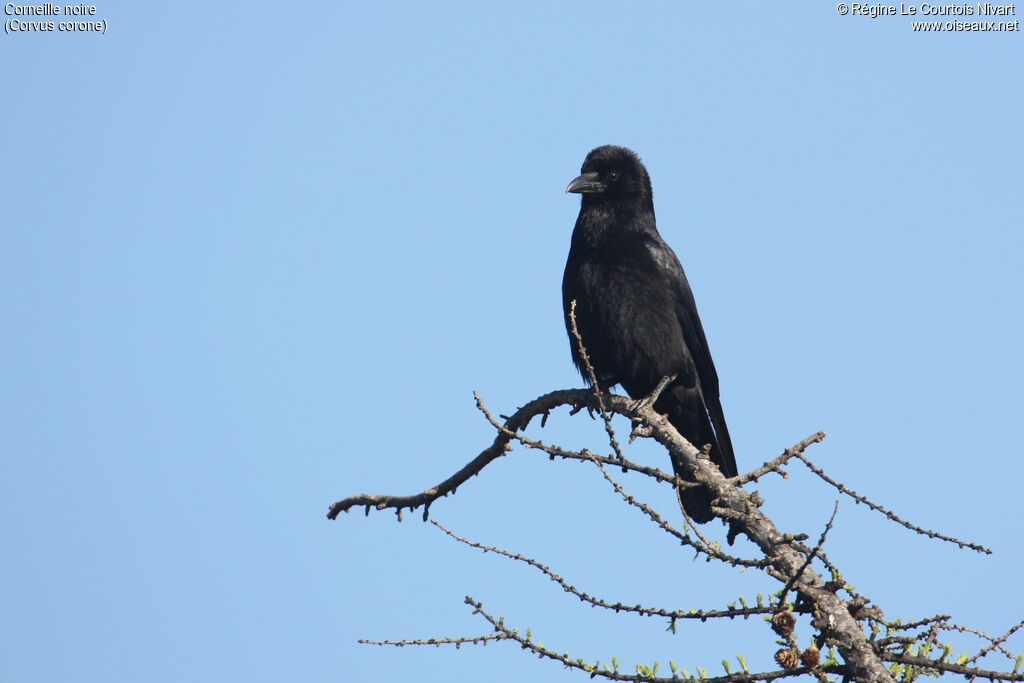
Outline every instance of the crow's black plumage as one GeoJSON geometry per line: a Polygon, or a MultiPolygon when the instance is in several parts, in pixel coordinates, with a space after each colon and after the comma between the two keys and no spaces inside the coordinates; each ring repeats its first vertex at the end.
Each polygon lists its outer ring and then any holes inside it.
{"type": "MultiPolygon", "coordinates": [[[[573,233],[562,285],[564,311],[568,330],[570,303],[575,300],[576,324],[599,383],[604,389],[619,383],[632,398],[641,399],[649,394],[665,376],[676,375],[654,405],[696,448],[711,444],[710,456],[725,476],[737,475],[735,459],[720,400],[718,379],[689,284],[678,258],[657,232],[649,174],[636,154],[624,147],[604,146],[592,150],[582,165],[581,175],[570,183],[566,192],[582,193],[581,208],[573,233]]],[[[688,489],[679,498],[690,517],[701,524],[712,519],[709,496],[704,489],[688,489]]],[[[583,372],[582,362],[570,331],[570,342],[574,363],[583,372]]],[[[681,463],[673,462],[674,471],[683,479],[692,480],[692,476],[681,463]]]]}

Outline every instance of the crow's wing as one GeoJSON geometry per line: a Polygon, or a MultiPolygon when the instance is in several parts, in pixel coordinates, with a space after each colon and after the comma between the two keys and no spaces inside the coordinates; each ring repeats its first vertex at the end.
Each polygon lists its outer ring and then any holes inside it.
{"type": "Polygon", "coordinates": [[[677,319],[682,330],[684,340],[696,367],[700,391],[717,438],[720,451],[715,459],[725,477],[738,474],[733,450],[719,395],[719,381],[696,306],[695,300],[684,271],[674,252],[658,235],[652,235],[647,242],[654,262],[673,291],[677,319]]]}

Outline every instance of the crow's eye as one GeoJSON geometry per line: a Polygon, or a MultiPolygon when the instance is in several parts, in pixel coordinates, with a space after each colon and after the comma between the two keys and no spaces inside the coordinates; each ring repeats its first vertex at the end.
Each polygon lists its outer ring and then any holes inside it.
{"type": "Polygon", "coordinates": [[[608,175],[608,176],[611,181],[615,181],[619,179],[620,173],[617,171],[611,171],[608,175]]]}

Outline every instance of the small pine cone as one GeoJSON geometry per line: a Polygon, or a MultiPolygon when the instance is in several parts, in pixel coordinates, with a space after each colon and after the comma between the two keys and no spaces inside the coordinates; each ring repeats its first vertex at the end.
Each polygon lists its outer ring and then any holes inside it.
{"type": "Polygon", "coordinates": [[[818,648],[814,646],[812,646],[805,650],[804,650],[800,657],[800,661],[805,667],[812,668],[817,667],[820,662],[820,652],[818,648]]]}
{"type": "Polygon", "coordinates": [[[800,660],[799,652],[795,649],[781,649],[776,652],[774,657],[777,663],[784,669],[790,671],[794,670],[799,666],[800,660]]]}
{"type": "Polygon", "coordinates": [[[783,637],[788,637],[793,633],[796,619],[792,612],[786,611],[782,611],[775,614],[772,619],[772,629],[779,635],[783,637]]]}

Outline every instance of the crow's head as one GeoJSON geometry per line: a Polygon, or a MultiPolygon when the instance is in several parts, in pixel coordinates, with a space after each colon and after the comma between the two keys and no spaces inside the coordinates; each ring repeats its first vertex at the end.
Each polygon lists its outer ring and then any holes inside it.
{"type": "Polygon", "coordinates": [[[639,157],[632,151],[623,147],[608,145],[591,150],[581,167],[581,175],[572,181],[566,189],[567,192],[584,194],[584,201],[623,202],[650,201],[652,196],[650,178],[639,157]]]}

